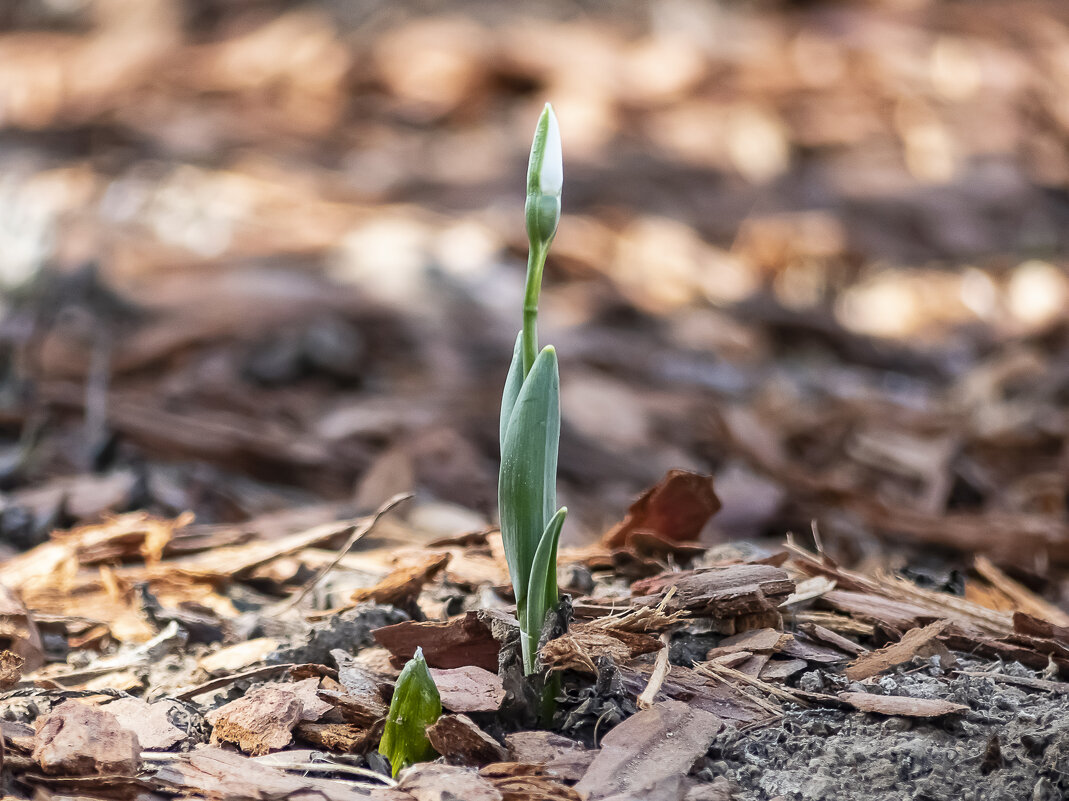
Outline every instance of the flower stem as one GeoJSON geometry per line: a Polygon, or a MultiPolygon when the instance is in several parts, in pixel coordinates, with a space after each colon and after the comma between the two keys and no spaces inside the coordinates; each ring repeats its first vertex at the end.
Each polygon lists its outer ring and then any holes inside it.
{"type": "Polygon", "coordinates": [[[529,374],[538,352],[537,317],[543,270],[548,251],[548,245],[542,245],[532,242],[530,247],[526,277],[523,312],[522,349],[524,379],[529,374]]]}

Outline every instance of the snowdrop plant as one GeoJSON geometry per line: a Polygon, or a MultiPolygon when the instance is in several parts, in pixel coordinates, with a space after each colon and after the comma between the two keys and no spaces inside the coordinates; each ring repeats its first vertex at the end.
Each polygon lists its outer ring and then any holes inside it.
{"type": "Polygon", "coordinates": [[[538,668],[538,643],[545,616],[559,602],[556,569],[557,547],[567,508],[556,509],[556,477],[560,423],[559,378],[556,351],[549,345],[539,351],[536,325],[543,268],[560,219],[563,176],[561,141],[557,120],[551,106],[547,104],[538,122],[529,160],[525,212],[529,249],[521,331],[517,335],[513,358],[507,375],[501,407],[500,434],[499,512],[503,544],[516,599],[525,674],[533,674],[538,668]]]}
{"type": "Polygon", "coordinates": [[[378,751],[390,761],[393,778],[406,766],[435,758],[436,754],[426,734],[426,728],[437,721],[442,712],[439,692],[431,676],[421,648],[417,648],[413,658],[407,663],[398,677],[378,751]]]}

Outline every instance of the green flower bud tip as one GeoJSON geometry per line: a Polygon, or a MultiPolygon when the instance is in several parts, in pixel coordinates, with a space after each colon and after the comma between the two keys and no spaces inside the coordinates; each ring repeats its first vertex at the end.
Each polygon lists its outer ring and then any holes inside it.
{"type": "Polygon", "coordinates": [[[389,760],[394,778],[405,767],[414,763],[433,759],[436,755],[424,731],[440,717],[442,710],[439,693],[430,674],[421,648],[417,648],[413,658],[408,661],[397,680],[394,694],[378,751],[389,760]]]}

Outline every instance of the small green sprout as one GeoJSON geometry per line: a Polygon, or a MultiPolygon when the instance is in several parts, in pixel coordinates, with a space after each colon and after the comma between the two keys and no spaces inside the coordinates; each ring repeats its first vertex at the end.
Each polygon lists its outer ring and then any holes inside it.
{"type": "Polygon", "coordinates": [[[500,425],[501,466],[499,476],[499,510],[503,544],[516,599],[525,674],[531,675],[538,669],[538,643],[546,613],[558,603],[556,568],[557,546],[567,508],[556,509],[556,478],[560,424],[559,377],[556,352],[550,345],[538,351],[536,323],[543,268],[560,219],[563,178],[561,142],[557,120],[549,103],[538,121],[529,161],[525,213],[529,247],[522,329],[518,335],[503,394],[500,425]]]}
{"type": "Polygon", "coordinates": [[[407,663],[398,678],[378,752],[389,760],[394,778],[406,766],[435,758],[436,754],[426,735],[426,728],[438,720],[442,712],[439,692],[430,674],[421,648],[417,648],[415,655],[407,663]]]}

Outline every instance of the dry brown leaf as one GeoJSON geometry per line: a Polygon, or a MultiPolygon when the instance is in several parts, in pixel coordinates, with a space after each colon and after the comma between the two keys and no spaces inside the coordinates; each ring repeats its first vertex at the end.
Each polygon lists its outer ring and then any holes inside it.
{"type": "Polygon", "coordinates": [[[625,548],[634,534],[642,532],[658,536],[672,543],[696,541],[707,521],[720,509],[721,504],[714,491],[712,477],[681,470],[672,470],[655,486],[645,491],[631,506],[625,519],[607,532],[602,539],[602,545],[609,548],[625,548]]]}
{"type": "Polygon", "coordinates": [[[407,608],[417,599],[425,584],[432,580],[451,560],[450,553],[430,555],[417,564],[397,569],[379,581],[374,587],[355,590],[349,599],[354,603],[369,601],[396,606],[400,608],[407,608]]]}

